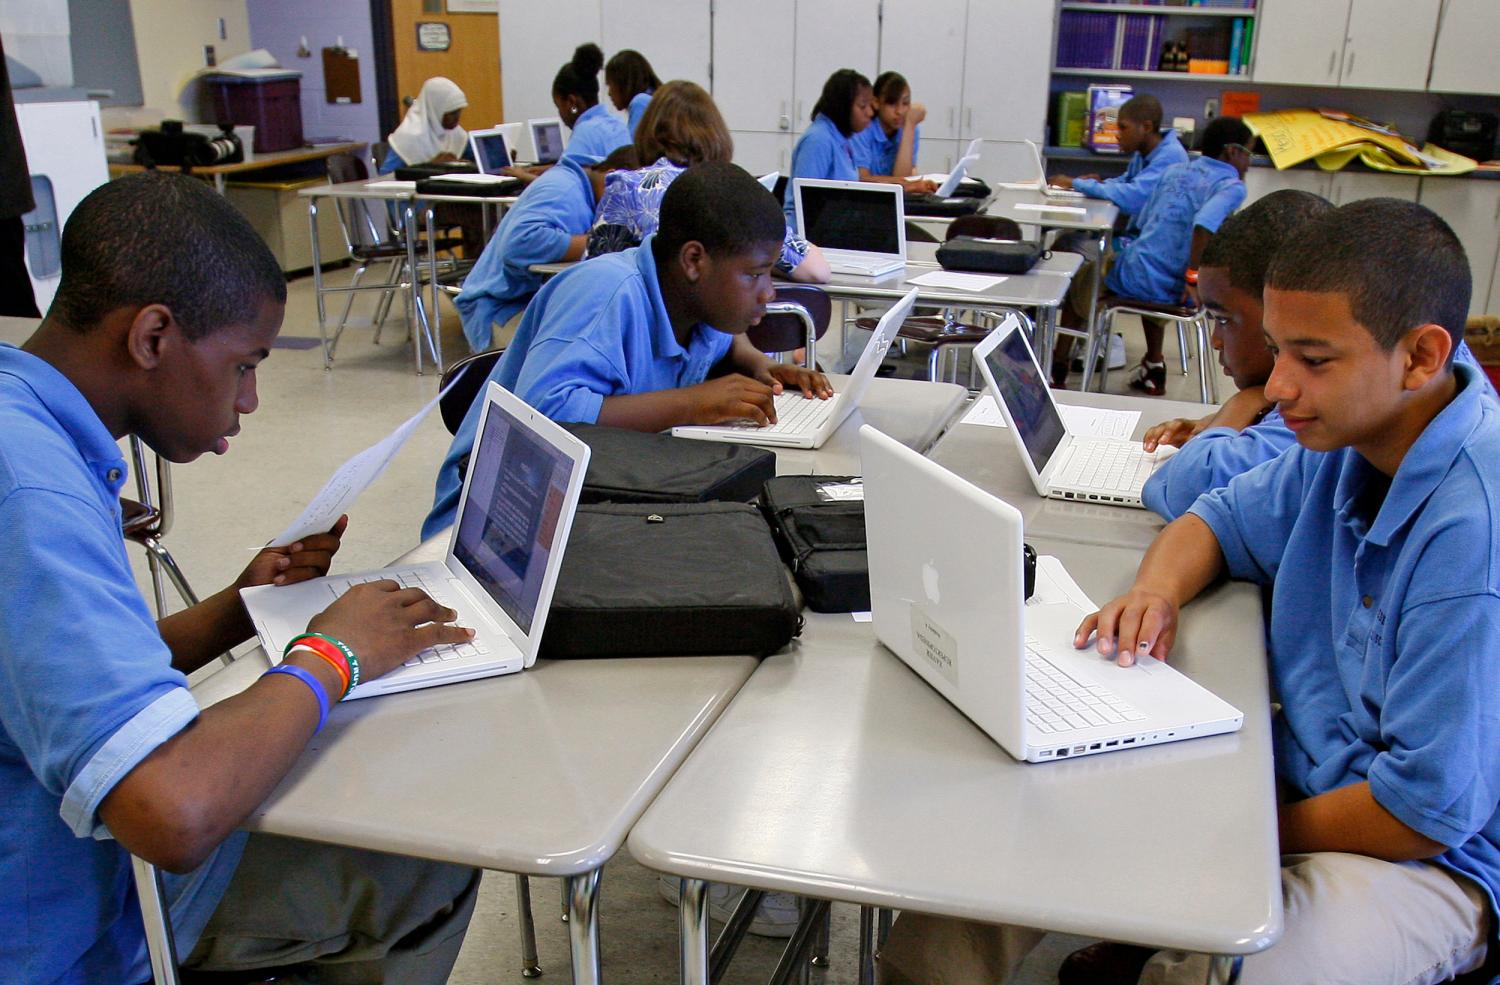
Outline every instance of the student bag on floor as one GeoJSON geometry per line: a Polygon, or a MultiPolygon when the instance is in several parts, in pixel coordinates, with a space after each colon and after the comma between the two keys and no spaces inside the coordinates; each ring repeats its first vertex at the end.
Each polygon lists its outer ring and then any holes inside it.
{"type": "Polygon", "coordinates": [[[766,483],[760,501],[782,556],[793,574],[809,608],[817,612],[868,611],[871,605],[862,483],[856,476],[779,476],[766,483]]]}
{"type": "Polygon", "coordinates": [[[547,658],[737,654],[765,655],[782,649],[800,629],[801,619],[790,581],[764,520],[753,505],[734,503],[697,503],[689,504],[594,504],[577,508],[541,642],[540,655],[547,658]]]}
{"type": "Polygon", "coordinates": [[[749,502],[755,498],[767,480],[775,476],[776,460],[775,453],[755,446],[677,438],[665,433],[647,433],[592,424],[567,423],[562,426],[590,446],[591,455],[580,502],[585,503],[687,503],[716,501],[749,502]]]}
{"type": "Polygon", "coordinates": [[[1042,258],[1043,252],[1038,245],[1027,242],[958,236],[946,241],[936,250],[936,259],[943,268],[949,270],[1009,274],[1025,274],[1042,258]]]}

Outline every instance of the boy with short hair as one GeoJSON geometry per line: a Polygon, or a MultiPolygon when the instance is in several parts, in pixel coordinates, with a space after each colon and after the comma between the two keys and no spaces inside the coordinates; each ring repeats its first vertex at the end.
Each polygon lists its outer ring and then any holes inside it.
{"type": "Polygon", "coordinates": [[[1131,156],[1124,174],[1104,180],[1096,174],[1073,177],[1058,175],[1048,179],[1049,184],[1056,187],[1075,190],[1089,197],[1111,201],[1124,215],[1134,215],[1145,205],[1157,183],[1169,167],[1189,162],[1189,156],[1174,129],[1162,130],[1163,109],[1158,99],[1148,94],[1136,94],[1118,108],[1118,135],[1120,152],[1131,156]]]}
{"type": "MultiPolygon", "coordinates": [[[[773,399],[785,386],[800,389],[807,398],[827,398],[833,393],[824,374],[773,361],[743,337],[775,296],[770,274],[782,248],[786,228],[773,196],[748,174],[733,164],[703,164],[688,169],[673,182],[663,199],[658,230],[635,248],[589,260],[553,278],[530,303],[513,340],[489,376],[550,418],[657,432],[680,424],[714,424],[747,419],[762,425],[775,422],[773,399]],[[707,373],[723,360],[733,371],[712,380],[707,373]]],[[[452,524],[462,484],[460,462],[472,449],[479,412],[477,400],[460,426],[439,473],[434,505],[421,530],[424,540],[452,524]]]]}
{"type": "MultiPolygon", "coordinates": [[[[48,316],[22,347],[0,346],[0,652],[0,904],[7,930],[0,938],[0,979],[31,982],[142,982],[151,978],[142,923],[131,880],[131,853],[177,875],[164,877],[179,951],[185,964],[211,971],[333,964],[368,981],[425,983],[445,979],[464,936],[479,882],[476,870],[235,831],[287,773],[343,689],[349,660],[298,650],[240,694],[200,712],[183,676],[255,634],[236,590],[246,586],[295,582],[326,573],[345,527],[259,552],[234,585],[188,609],[154,621],[136,587],[121,535],[119,496],[127,470],[116,441],[132,433],[174,463],[226,452],[242,417],[257,407],[255,373],[280,328],[287,289],[277,262],[243,216],[197,179],[151,172],[110,181],[84,197],[63,229],[61,282],[48,316]]],[[[355,588],[311,621],[311,627],[355,651],[365,678],[380,676],[427,646],[470,639],[470,631],[442,624],[455,616],[423,594],[385,581],[355,588]]]]}

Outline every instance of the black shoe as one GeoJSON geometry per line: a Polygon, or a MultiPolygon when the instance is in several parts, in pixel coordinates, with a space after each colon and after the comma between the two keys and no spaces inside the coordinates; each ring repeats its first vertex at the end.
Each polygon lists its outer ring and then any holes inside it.
{"type": "Polygon", "coordinates": [[[1145,964],[1157,952],[1153,949],[1134,945],[1109,942],[1099,942],[1074,952],[1064,959],[1058,971],[1058,985],[1136,985],[1145,964]]]}

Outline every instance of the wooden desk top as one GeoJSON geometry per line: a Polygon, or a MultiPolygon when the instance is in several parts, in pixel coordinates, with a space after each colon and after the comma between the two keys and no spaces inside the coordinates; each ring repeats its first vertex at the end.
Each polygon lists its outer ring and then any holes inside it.
{"type": "MultiPolygon", "coordinates": [[[[360,141],[297,148],[292,150],[253,155],[245,161],[229,164],[194,166],[191,173],[209,175],[238,173],[328,158],[335,154],[357,150],[368,146],[360,141]]],[[[142,164],[111,162],[108,166],[112,177],[147,170],[142,164]]],[[[156,169],[171,172],[182,172],[181,166],[161,165],[156,169]]]]}

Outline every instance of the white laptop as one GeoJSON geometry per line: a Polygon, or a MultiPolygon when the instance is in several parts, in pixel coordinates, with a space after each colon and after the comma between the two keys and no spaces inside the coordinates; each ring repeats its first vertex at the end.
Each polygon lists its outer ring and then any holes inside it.
{"type": "Polygon", "coordinates": [[[1178,449],[1166,445],[1148,454],[1140,442],[1126,439],[1082,437],[1070,434],[1054,400],[1053,394],[1015,315],[1008,315],[999,327],[974,350],[973,357],[1016,442],[1019,453],[1037,491],[1047,497],[1144,508],[1140,491],[1154,469],[1178,449]]]}
{"type": "Polygon", "coordinates": [[[777,183],[781,176],[780,171],[773,171],[769,173],[761,176],[757,180],[766,190],[774,193],[777,183]]]}
{"type": "Polygon", "coordinates": [[[860,403],[901,326],[912,309],[919,292],[913,288],[882,316],[858,361],[846,389],[827,399],[805,397],[800,390],[786,390],[775,399],[777,423],[768,427],[749,423],[674,427],[671,434],[679,437],[808,449],[820,448],[860,403]]]}
{"type": "Polygon", "coordinates": [[[878,277],[904,271],[906,263],[905,209],[903,187],[896,184],[795,178],[793,184],[798,236],[820,247],[833,272],[878,277]]]}
{"type": "Polygon", "coordinates": [[[434,599],[458,612],[457,622],[477,631],[471,643],[427,649],[393,672],[355,687],[347,697],[358,698],[515,672],[534,664],[589,458],[588,446],[493,382],[487,387],[474,450],[444,560],[343,576],[331,576],[287,586],[264,586],[241,590],[242,598],[269,657],[278,662],[287,641],[303,632],[309,620],[355,584],[386,579],[426,590],[434,599]]]}
{"type": "Polygon", "coordinates": [[[510,141],[504,126],[469,132],[472,153],[480,173],[488,175],[500,175],[513,164],[510,141]]]}
{"type": "Polygon", "coordinates": [[[1091,647],[1080,651],[1071,644],[1077,625],[1096,609],[1054,558],[1039,558],[1035,594],[1023,603],[1023,527],[1019,511],[867,425],[860,431],[873,627],[878,639],[1017,760],[1045,762],[1235,731],[1242,726],[1244,714],[1169,666],[1147,655],[1130,667],[1121,667],[1091,647]]]}
{"type": "Polygon", "coordinates": [[[1047,183],[1046,171],[1040,147],[1035,141],[1029,139],[1002,141],[1002,142],[1023,144],[1028,148],[1027,160],[1033,167],[1035,176],[1029,179],[1000,183],[1000,187],[1016,190],[1038,191],[1052,198],[1077,200],[1087,198],[1082,193],[1052,186],[1047,183]]]}
{"type": "Polygon", "coordinates": [[[565,145],[561,120],[555,117],[528,120],[528,126],[531,136],[535,162],[539,164],[554,164],[561,158],[565,145]]]}
{"type": "Polygon", "coordinates": [[[936,197],[945,198],[953,196],[970,168],[980,160],[979,151],[983,138],[975,138],[969,145],[964,154],[953,169],[941,183],[935,193],[936,197]]]}

